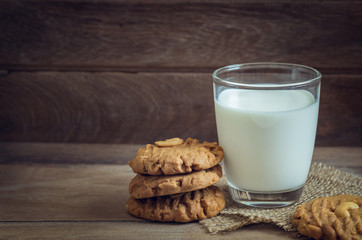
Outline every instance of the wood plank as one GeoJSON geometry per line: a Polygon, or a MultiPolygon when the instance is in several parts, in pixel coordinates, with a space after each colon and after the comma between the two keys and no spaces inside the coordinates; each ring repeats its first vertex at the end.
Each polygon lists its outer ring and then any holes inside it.
{"type": "MultiPolygon", "coordinates": [[[[137,221],[140,220],[128,214],[125,208],[126,203],[129,197],[128,189],[128,185],[130,181],[135,175],[128,165],[78,164],[1,164],[0,169],[0,221],[137,221]]],[[[345,166],[339,162],[336,167],[351,171],[362,177],[362,169],[360,157],[351,161],[345,160],[345,166]]],[[[328,162],[324,161],[333,166],[333,161],[328,162]]]]}
{"type": "Polygon", "coordinates": [[[0,82],[0,140],[5,141],[77,142],[100,143],[145,143],[176,136],[184,137],[195,137],[203,139],[216,139],[215,119],[213,109],[212,84],[209,74],[161,74],[143,73],[139,74],[115,73],[87,73],[24,72],[20,73],[12,73],[0,82]]]}
{"type": "Polygon", "coordinates": [[[245,227],[237,231],[230,232],[213,235],[209,234],[200,224],[194,223],[183,224],[163,223],[161,228],[160,224],[149,222],[126,222],[123,221],[119,222],[46,222],[4,223],[0,222],[0,239],[12,239],[16,240],[33,239],[41,239],[45,240],[50,239],[86,239],[90,240],[95,239],[149,239],[197,239],[201,240],[218,239],[250,239],[261,240],[268,239],[272,240],[295,239],[294,233],[286,232],[277,227],[272,225],[262,224],[254,225],[245,227]]]}
{"type": "Polygon", "coordinates": [[[44,69],[63,70],[87,69],[94,70],[131,70],[140,71],[157,69],[162,71],[172,69],[195,70],[203,69],[208,71],[222,65],[245,62],[272,61],[292,62],[314,66],[322,70],[327,69],[346,73],[350,71],[361,72],[362,56],[361,33],[362,19],[362,3],[358,1],[262,1],[173,1],[83,1],[18,1],[6,0],[0,2],[0,28],[2,32],[0,39],[0,68],[7,70],[19,69],[24,70],[44,69]]]}
{"type": "Polygon", "coordinates": [[[128,189],[128,185],[132,177],[135,175],[127,165],[85,165],[81,164],[75,165],[37,165],[0,165],[0,221],[86,221],[105,220],[109,221],[116,220],[135,220],[137,219],[128,214],[125,208],[129,196],[128,189]]]}
{"type": "Polygon", "coordinates": [[[360,147],[316,147],[313,154],[313,161],[317,161],[320,162],[340,168],[341,167],[357,167],[362,165],[362,148],[360,147]]]}
{"type": "Polygon", "coordinates": [[[52,163],[61,164],[65,163],[80,164],[126,164],[136,156],[136,152],[141,147],[145,145],[118,144],[87,144],[57,143],[29,143],[7,142],[0,142],[0,163],[52,163]]]}
{"type": "MultiPolygon", "coordinates": [[[[183,138],[192,137],[204,140],[213,141],[217,140],[216,128],[213,104],[211,73],[138,73],[100,72],[93,73],[85,72],[12,72],[0,79],[0,141],[104,143],[121,143],[144,144],[158,140],[177,136],[183,138]]],[[[362,75],[327,75],[323,76],[322,83],[319,122],[316,142],[317,146],[362,146],[362,94],[362,75]]]]}
{"type": "MultiPolygon", "coordinates": [[[[126,165],[135,156],[138,149],[145,145],[117,144],[85,144],[63,143],[34,143],[0,142],[0,163],[13,163],[17,164],[21,163],[30,164],[40,163],[47,164],[107,164],[126,165]]],[[[357,168],[361,165],[362,147],[316,147],[314,151],[313,160],[341,168],[346,167],[350,170],[357,168]]]]}
{"type": "MultiPolygon", "coordinates": [[[[234,239],[238,238],[255,239],[294,239],[294,233],[287,233],[271,225],[261,224],[245,227],[237,231],[215,235],[207,234],[206,230],[197,223],[182,224],[168,223],[160,224],[136,218],[127,213],[124,206],[129,196],[128,191],[128,184],[134,174],[127,165],[80,164],[0,164],[0,239],[65,239],[98,239],[102,238],[113,239],[147,239],[151,238],[168,239],[170,235],[178,239],[208,239],[217,238],[234,239]]],[[[362,148],[337,148],[325,147],[315,149],[314,161],[321,161],[341,169],[347,169],[362,176],[361,160],[362,148]]],[[[108,155],[106,145],[96,144],[73,144],[82,146],[78,148],[68,144],[68,152],[65,144],[37,144],[31,143],[27,149],[34,148],[32,153],[29,149],[27,155],[42,155],[43,145],[50,146],[58,150],[58,154],[63,151],[70,154],[66,157],[79,156],[79,151],[85,151],[94,147],[104,150],[104,158],[114,154],[115,145],[110,145],[108,155]]],[[[20,153],[25,144],[13,143],[19,147],[20,153]]],[[[51,154],[49,148],[46,154],[51,154]]],[[[125,145],[122,149],[127,152],[125,145]]],[[[0,149],[4,149],[2,144],[0,149]]]]}
{"type": "Polygon", "coordinates": [[[362,116],[360,112],[362,109],[362,97],[361,93],[362,89],[362,75],[349,78],[347,75],[330,76],[326,75],[322,80],[321,95],[317,134],[316,145],[331,146],[362,146],[362,116]],[[354,82],[352,79],[358,80],[354,82]]]}

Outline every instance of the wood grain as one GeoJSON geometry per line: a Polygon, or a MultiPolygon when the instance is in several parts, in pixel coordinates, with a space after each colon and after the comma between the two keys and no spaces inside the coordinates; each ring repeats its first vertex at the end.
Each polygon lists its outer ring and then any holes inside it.
{"type": "MultiPolygon", "coordinates": [[[[125,144],[95,144],[55,143],[28,143],[4,142],[0,144],[0,163],[10,164],[110,164],[123,165],[128,164],[128,161],[135,157],[137,150],[145,145],[125,144]]],[[[361,165],[362,147],[316,147],[314,151],[313,160],[340,168],[348,168],[348,171],[357,172],[362,171],[359,167],[361,165]]]]}
{"type": "Polygon", "coordinates": [[[223,65],[246,62],[271,61],[293,62],[313,66],[321,70],[344,73],[351,72],[361,72],[362,56],[362,3],[358,1],[300,1],[296,2],[284,1],[198,1],[116,1],[52,1],[18,1],[6,0],[0,2],[0,30],[0,68],[7,70],[50,70],[103,70],[148,71],[191,70],[198,71],[202,69],[207,71],[223,65]]]}
{"type": "Polygon", "coordinates": [[[82,144],[66,143],[36,143],[0,142],[0,163],[52,163],[61,164],[65,163],[78,164],[126,164],[135,157],[138,149],[146,145],[120,144],[88,144],[80,143],[82,144]]]}
{"type": "MultiPolygon", "coordinates": [[[[136,219],[126,212],[125,205],[129,197],[128,189],[128,185],[130,181],[135,175],[128,165],[100,164],[46,164],[0,164],[0,221],[101,221],[105,220],[110,221],[118,221],[122,220],[132,221],[136,219]]],[[[337,168],[342,168],[357,175],[362,176],[362,171],[360,159],[361,155],[361,150],[360,148],[358,157],[351,160],[343,159],[344,166],[340,162],[334,165],[335,161],[321,161],[337,168]]],[[[338,155],[341,151],[335,149],[333,154],[338,155]]],[[[318,161],[314,157],[313,161],[318,161]]]]}
{"type": "Polygon", "coordinates": [[[16,72],[10,74],[0,81],[0,140],[6,141],[78,142],[99,143],[146,143],[161,139],[177,136],[184,137],[194,137],[212,140],[216,138],[216,132],[213,108],[212,85],[210,74],[166,73],[155,74],[151,73],[128,74],[124,73],[90,73],[24,72],[20,73],[16,72]]]}
{"type": "Polygon", "coordinates": [[[135,174],[131,171],[127,165],[57,165],[0,165],[0,221],[86,221],[105,220],[109,221],[116,220],[133,220],[134,218],[126,212],[125,206],[129,196],[128,191],[128,183],[135,174]]]}
{"type": "MultiPolygon", "coordinates": [[[[122,143],[143,144],[153,142],[157,140],[178,136],[183,138],[192,137],[215,142],[217,138],[213,102],[211,73],[144,73],[92,72],[13,72],[0,79],[0,141],[106,143],[122,143]]],[[[323,76],[322,83],[319,122],[316,142],[316,146],[362,146],[362,94],[362,75],[331,75],[327,74],[323,76]]]]}
{"type": "Polygon", "coordinates": [[[80,164],[76,165],[12,165],[1,164],[0,167],[0,177],[1,181],[0,186],[0,221],[11,222],[38,221],[42,222],[51,221],[139,221],[139,219],[134,217],[127,213],[125,206],[129,197],[128,188],[129,183],[134,174],[127,165],[84,165],[80,164]]]}
{"type": "MultiPolygon", "coordinates": [[[[54,160],[50,159],[39,164],[30,161],[19,164],[15,164],[10,161],[6,164],[0,164],[0,239],[157,239],[167,239],[171,236],[177,239],[241,239],[295,239],[294,233],[287,233],[273,225],[263,224],[248,226],[233,232],[211,235],[198,223],[179,224],[173,223],[166,223],[160,224],[133,217],[126,212],[125,205],[128,198],[128,184],[134,174],[128,165],[110,164],[104,164],[100,158],[97,163],[87,164],[79,163],[75,164],[71,161],[67,164],[63,162],[55,164],[54,160]]],[[[319,161],[356,174],[362,176],[361,160],[362,148],[343,148],[325,147],[327,148],[315,148],[314,161],[319,161]]],[[[42,152],[45,148],[41,145],[49,145],[58,151],[55,155],[60,155],[65,152],[66,158],[79,157],[80,153],[95,148],[94,152],[104,153],[103,158],[106,159],[114,154],[115,144],[108,147],[97,144],[38,144],[30,143],[28,147],[18,143],[13,143],[20,148],[18,158],[27,156],[20,153],[26,148],[29,159],[46,158],[42,152]]],[[[131,146],[122,146],[120,152],[127,153],[139,145],[131,146]]],[[[2,154],[5,144],[1,144],[0,149],[2,154]]],[[[95,159],[86,154],[85,158],[95,159]]],[[[3,154],[0,159],[9,157],[3,154]]],[[[46,154],[50,155],[49,147],[46,154]]]]}
{"type": "Polygon", "coordinates": [[[245,227],[241,230],[214,235],[208,234],[202,226],[196,223],[182,224],[163,223],[161,227],[155,223],[142,221],[134,222],[129,222],[124,221],[120,222],[40,222],[12,223],[0,223],[0,239],[11,239],[15,240],[36,239],[50,240],[59,239],[86,239],[90,240],[109,239],[127,239],[139,239],[143,240],[148,239],[158,239],[162,240],[177,239],[196,239],[200,240],[225,239],[225,240],[232,239],[276,240],[295,239],[295,234],[286,232],[273,225],[261,224],[245,227]]]}

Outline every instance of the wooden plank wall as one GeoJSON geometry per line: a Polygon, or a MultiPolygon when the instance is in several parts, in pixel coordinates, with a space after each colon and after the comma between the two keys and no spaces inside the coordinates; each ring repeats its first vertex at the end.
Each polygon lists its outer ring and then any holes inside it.
{"type": "Polygon", "coordinates": [[[210,1],[122,0],[24,1],[0,0],[0,141],[42,142],[115,143],[132,143],[141,144],[164,138],[178,136],[185,138],[190,136],[212,141],[217,140],[213,104],[211,74],[214,69],[228,64],[267,61],[290,62],[308,65],[316,68],[323,73],[320,112],[316,146],[362,146],[362,1],[285,1],[281,0],[235,1],[214,0],[210,1]]]}

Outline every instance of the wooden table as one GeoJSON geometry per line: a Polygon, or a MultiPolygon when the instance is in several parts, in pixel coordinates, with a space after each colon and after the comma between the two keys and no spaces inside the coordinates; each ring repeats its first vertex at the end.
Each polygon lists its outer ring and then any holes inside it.
{"type": "MultiPolygon", "coordinates": [[[[125,205],[129,196],[128,189],[129,182],[134,175],[127,163],[135,154],[140,145],[100,144],[56,144],[34,143],[0,143],[0,239],[151,239],[287,239],[295,239],[294,234],[286,232],[272,225],[266,224],[253,225],[231,232],[214,235],[210,234],[197,222],[183,224],[171,223],[158,223],[135,218],[126,212],[125,205]]],[[[355,174],[362,177],[362,147],[317,147],[312,161],[318,161],[355,174]]]]}

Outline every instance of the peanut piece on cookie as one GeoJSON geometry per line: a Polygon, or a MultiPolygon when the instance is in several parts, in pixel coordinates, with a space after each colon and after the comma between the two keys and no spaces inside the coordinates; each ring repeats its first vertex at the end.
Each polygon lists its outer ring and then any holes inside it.
{"type": "Polygon", "coordinates": [[[343,202],[336,207],[335,212],[336,216],[341,218],[346,217],[350,217],[350,214],[348,210],[353,209],[357,209],[359,208],[358,204],[357,204],[353,202],[343,202]]]}
{"type": "Polygon", "coordinates": [[[155,144],[156,146],[163,147],[170,147],[180,145],[184,143],[184,140],[179,138],[174,138],[170,139],[166,139],[165,141],[156,141],[155,144]]]}
{"type": "Polygon", "coordinates": [[[129,165],[135,173],[151,175],[173,175],[208,169],[218,164],[223,158],[224,153],[222,147],[218,146],[216,142],[211,143],[207,142],[200,143],[199,140],[189,138],[185,141],[179,138],[174,138],[163,141],[159,141],[154,144],[148,144],[144,147],[139,149],[134,159],[129,162],[129,165]]]}

